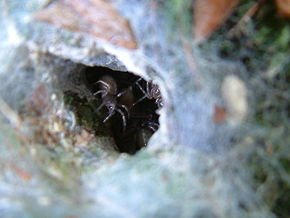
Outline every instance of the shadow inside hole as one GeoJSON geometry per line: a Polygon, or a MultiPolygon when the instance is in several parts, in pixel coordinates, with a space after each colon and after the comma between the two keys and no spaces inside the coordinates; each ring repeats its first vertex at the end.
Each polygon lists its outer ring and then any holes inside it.
{"type": "Polygon", "coordinates": [[[161,106],[156,103],[156,98],[150,98],[145,94],[148,90],[148,82],[138,76],[128,72],[115,71],[108,68],[100,67],[92,67],[86,69],[85,74],[86,82],[89,89],[94,93],[99,93],[94,96],[102,102],[98,106],[105,124],[110,131],[120,152],[125,152],[130,154],[134,154],[143,147],[147,146],[148,141],[150,138],[159,127],[159,116],[155,111],[161,106]],[[111,111],[108,109],[112,104],[117,107],[111,111]],[[117,90],[116,92],[108,93],[108,88],[109,91],[113,90],[116,85],[117,90]],[[101,92],[102,90],[106,90],[106,92],[101,92]]]}

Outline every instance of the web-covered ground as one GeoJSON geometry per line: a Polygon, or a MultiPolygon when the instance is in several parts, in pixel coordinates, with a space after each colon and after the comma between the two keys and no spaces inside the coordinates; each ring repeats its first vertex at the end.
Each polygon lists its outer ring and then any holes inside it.
{"type": "MultiPolygon", "coordinates": [[[[78,32],[71,32],[31,19],[35,12],[46,5],[47,1],[2,1],[1,6],[0,103],[0,214],[4,217],[275,217],[288,216],[287,206],[290,181],[289,174],[289,52],[290,30],[289,21],[274,19],[269,22],[265,17],[274,10],[270,3],[261,12],[256,21],[248,22],[241,37],[227,38],[225,34],[253,1],[246,1],[220,30],[206,43],[196,47],[186,36],[186,30],[177,30],[175,20],[184,12],[181,4],[175,11],[171,8],[180,1],[171,1],[171,5],[159,0],[155,9],[149,1],[116,1],[115,6],[123,16],[129,20],[138,43],[138,49],[131,51],[118,48],[78,32]],[[102,123],[101,115],[93,110],[100,103],[92,94],[83,75],[87,68],[101,66],[116,70],[133,72],[147,80],[152,80],[159,85],[165,104],[160,110],[159,127],[146,146],[134,155],[116,152],[114,139],[102,123]]],[[[187,19],[179,21],[187,23],[187,19]]]]}

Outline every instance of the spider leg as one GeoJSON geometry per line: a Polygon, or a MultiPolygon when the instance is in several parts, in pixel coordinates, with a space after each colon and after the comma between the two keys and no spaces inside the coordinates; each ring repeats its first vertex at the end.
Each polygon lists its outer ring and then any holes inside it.
{"type": "Polygon", "coordinates": [[[153,126],[157,129],[156,130],[159,128],[159,124],[154,122],[151,123],[152,125],[153,126]]]}
{"type": "Polygon", "coordinates": [[[103,121],[104,124],[108,119],[109,119],[116,113],[114,112],[110,113],[109,114],[103,121]]]}
{"type": "Polygon", "coordinates": [[[98,111],[105,105],[105,102],[104,102],[95,110],[98,111]]]}
{"type": "Polygon", "coordinates": [[[136,81],[136,84],[145,96],[148,97],[148,93],[146,93],[146,92],[143,88],[139,82],[140,81],[136,81]]]}
{"type": "Polygon", "coordinates": [[[107,93],[107,91],[105,90],[100,90],[92,94],[95,95],[102,94],[102,95],[107,93]]]}
{"type": "Polygon", "coordinates": [[[121,115],[123,123],[123,131],[125,131],[126,127],[126,119],[125,115],[122,111],[122,110],[117,108],[116,111],[121,115]]]}
{"type": "Polygon", "coordinates": [[[136,82],[137,85],[144,95],[144,96],[137,100],[132,106],[133,107],[140,102],[146,98],[151,99],[152,99],[151,95],[150,94],[150,86],[151,82],[147,82],[146,85],[146,92],[141,85],[140,86],[139,81],[136,82]]]}
{"type": "Polygon", "coordinates": [[[99,83],[103,84],[106,88],[106,89],[110,88],[110,85],[102,80],[97,80],[99,81],[95,82],[95,84],[99,83]]]}
{"type": "Polygon", "coordinates": [[[127,113],[128,117],[129,120],[130,115],[129,108],[128,110],[127,106],[120,104],[118,104],[118,106],[124,108],[127,113]]]}
{"type": "Polygon", "coordinates": [[[148,126],[148,127],[151,131],[156,132],[158,130],[156,128],[152,126],[148,126]]]}
{"type": "Polygon", "coordinates": [[[147,95],[148,99],[150,99],[154,98],[154,87],[153,89],[154,85],[152,81],[148,82],[147,81],[146,87],[147,95]]]}
{"type": "Polygon", "coordinates": [[[118,93],[116,97],[118,98],[125,94],[126,92],[131,91],[132,91],[134,85],[138,83],[139,84],[138,82],[141,80],[142,80],[141,76],[140,78],[136,80],[133,84],[123,91],[119,93],[118,93]]]}
{"type": "Polygon", "coordinates": [[[116,95],[116,98],[118,98],[125,94],[127,92],[131,90],[132,90],[132,86],[130,86],[130,87],[121,92],[116,95]]]}
{"type": "Polygon", "coordinates": [[[141,77],[137,79],[133,84],[133,85],[137,83],[141,80],[143,79],[141,77]]]}
{"type": "Polygon", "coordinates": [[[151,91],[150,86],[151,82],[147,82],[146,85],[147,96],[148,95],[150,95],[150,89],[151,91]]]}
{"type": "Polygon", "coordinates": [[[158,130],[159,126],[157,123],[153,122],[149,122],[147,127],[150,129],[154,132],[156,132],[158,130]]]}
{"type": "Polygon", "coordinates": [[[144,95],[144,96],[140,98],[134,103],[133,104],[131,108],[135,106],[137,104],[142,101],[146,98],[147,98],[147,95],[144,95]]]}
{"type": "Polygon", "coordinates": [[[158,106],[159,108],[163,107],[164,103],[163,105],[163,101],[161,97],[158,97],[155,101],[155,102],[158,106]]]}

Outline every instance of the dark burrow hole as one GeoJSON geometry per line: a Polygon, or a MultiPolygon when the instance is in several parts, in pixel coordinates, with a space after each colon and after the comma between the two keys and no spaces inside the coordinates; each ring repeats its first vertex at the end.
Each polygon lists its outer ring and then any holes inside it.
{"type": "Polygon", "coordinates": [[[160,92],[159,87],[151,82],[147,81],[140,77],[128,72],[116,71],[102,67],[89,67],[84,70],[86,86],[92,94],[92,100],[89,100],[91,105],[90,110],[93,111],[95,118],[93,122],[90,126],[94,131],[96,135],[109,135],[113,137],[118,151],[133,154],[135,153],[143,147],[147,146],[148,141],[152,135],[156,132],[159,127],[159,116],[157,112],[163,104],[160,92]]]}

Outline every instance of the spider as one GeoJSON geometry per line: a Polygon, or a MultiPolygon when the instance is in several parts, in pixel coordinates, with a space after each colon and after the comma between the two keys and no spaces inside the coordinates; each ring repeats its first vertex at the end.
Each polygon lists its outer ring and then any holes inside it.
{"type": "Polygon", "coordinates": [[[144,96],[138,99],[133,105],[134,106],[145,99],[146,98],[151,99],[149,100],[154,99],[156,104],[157,104],[159,108],[163,106],[163,101],[160,90],[157,84],[155,84],[151,81],[147,82],[146,80],[146,90],[144,89],[140,83],[140,82],[142,79],[143,78],[139,78],[134,84],[136,84],[144,95],[144,96]]]}
{"type": "Polygon", "coordinates": [[[118,103],[117,99],[122,96],[125,92],[118,93],[118,89],[117,84],[114,78],[108,75],[104,75],[95,83],[100,85],[99,86],[99,90],[93,94],[96,95],[101,94],[102,104],[97,108],[97,112],[98,111],[105,106],[106,107],[108,111],[108,115],[107,116],[103,121],[104,123],[110,119],[116,112],[120,114],[123,122],[123,130],[125,130],[127,124],[126,119],[130,117],[129,116],[130,114],[128,109],[126,105],[118,103]],[[124,112],[124,110],[127,114],[127,118],[124,112]]]}

